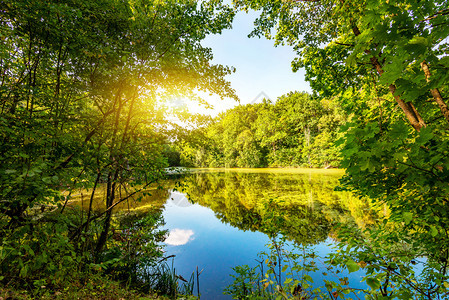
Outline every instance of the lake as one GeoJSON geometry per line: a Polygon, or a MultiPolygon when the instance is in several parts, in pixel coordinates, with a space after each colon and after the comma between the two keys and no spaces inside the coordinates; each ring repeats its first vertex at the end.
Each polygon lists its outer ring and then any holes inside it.
{"type": "MultiPolygon", "coordinates": [[[[165,256],[175,255],[173,263],[177,273],[188,279],[196,269],[203,270],[200,276],[200,291],[202,299],[231,299],[229,295],[223,295],[224,288],[233,282],[232,268],[239,265],[258,266],[258,252],[267,251],[266,245],[271,242],[269,236],[279,233],[287,239],[287,250],[303,247],[308,247],[322,257],[331,251],[336,237],[335,223],[343,223],[364,228],[374,223],[377,217],[376,212],[370,209],[369,205],[347,192],[338,192],[334,190],[338,183],[338,179],[345,173],[341,170],[295,169],[195,169],[183,175],[160,183],[164,188],[154,188],[150,190],[152,195],[137,202],[128,202],[120,205],[118,209],[145,209],[150,207],[162,209],[165,222],[164,228],[169,231],[165,244],[165,256]]],[[[361,271],[348,274],[345,270],[338,277],[347,277],[352,288],[366,288],[364,284],[360,283],[361,271]]],[[[321,270],[311,273],[315,286],[324,285],[323,279],[339,281],[337,277],[329,278],[329,274],[323,275],[324,265],[321,270]]],[[[88,201],[84,199],[82,204],[85,208],[88,201]]],[[[98,198],[103,197],[100,191],[98,198]]],[[[97,201],[99,206],[103,201],[97,201]]]]}
{"type": "MultiPolygon", "coordinates": [[[[258,253],[267,250],[266,245],[271,242],[268,236],[270,228],[274,227],[287,237],[290,249],[296,245],[312,246],[319,256],[323,256],[330,252],[335,232],[333,226],[336,222],[351,223],[363,227],[374,222],[376,216],[365,203],[347,193],[333,191],[344,172],[340,170],[280,169],[230,169],[226,170],[199,170],[180,178],[177,191],[171,191],[165,204],[163,214],[166,226],[170,233],[165,243],[167,255],[175,255],[174,264],[177,272],[187,279],[197,267],[203,271],[200,276],[200,291],[203,299],[231,299],[221,293],[233,280],[230,276],[233,266],[242,265],[257,266],[258,253]],[[269,223],[274,210],[282,217],[271,227],[269,223]]],[[[360,283],[361,273],[346,274],[352,287],[361,288],[366,287],[360,283]]],[[[323,274],[319,271],[311,275],[317,285],[322,284],[323,274]]]]}

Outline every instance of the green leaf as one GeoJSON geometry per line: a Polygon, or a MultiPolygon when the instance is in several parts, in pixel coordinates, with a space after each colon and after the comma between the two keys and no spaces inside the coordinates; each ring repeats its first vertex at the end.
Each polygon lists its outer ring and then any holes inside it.
{"type": "Polygon", "coordinates": [[[433,226],[430,226],[430,234],[434,237],[438,235],[438,231],[435,226],[431,225],[433,226]]]}
{"type": "Polygon", "coordinates": [[[409,42],[409,44],[414,45],[421,45],[425,47],[428,47],[429,45],[429,40],[427,38],[420,36],[414,36],[409,42]]]}
{"type": "Polygon", "coordinates": [[[303,276],[303,278],[304,280],[309,282],[312,283],[314,282],[311,276],[306,274],[306,275],[303,276]]]}
{"type": "Polygon", "coordinates": [[[356,56],[355,54],[357,53],[352,53],[354,54],[349,55],[346,60],[346,64],[349,66],[356,66],[357,64],[356,56]]]}
{"type": "Polygon", "coordinates": [[[355,261],[351,260],[350,260],[346,262],[346,266],[347,266],[349,272],[351,273],[359,270],[360,268],[360,267],[355,261]]]}
{"type": "Polygon", "coordinates": [[[410,224],[411,221],[413,217],[413,214],[410,212],[404,212],[403,215],[404,221],[406,225],[410,224]]]}
{"type": "Polygon", "coordinates": [[[366,278],[366,282],[373,290],[377,290],[381,285],[379,281],[375,278],[366,278]]]}

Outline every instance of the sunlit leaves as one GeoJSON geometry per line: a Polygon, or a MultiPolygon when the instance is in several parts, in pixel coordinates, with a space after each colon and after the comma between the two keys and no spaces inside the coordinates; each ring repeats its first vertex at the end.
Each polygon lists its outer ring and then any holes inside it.
{"type": "Polygon", "coordinates": [[[375,278],[367,277],[365,281],[366,281],[366,282],[373,290],[377,290],[381,285],[379,281],[375,278]]]}
{"type": "Polygon", "coordinates": [[[412,222],[413,214],[409,212],[404,212],[403,214],[403,218],[406,225],[410,224],[411,220],[412,222]]]}
{"type": "Polygon", "coordinates": [[[346,263],[346,268],[347,266],[348,270],[350,273],[358,271],[360,268],[360,267],[357,263],[352,260],[348,260],[346,263]]]}

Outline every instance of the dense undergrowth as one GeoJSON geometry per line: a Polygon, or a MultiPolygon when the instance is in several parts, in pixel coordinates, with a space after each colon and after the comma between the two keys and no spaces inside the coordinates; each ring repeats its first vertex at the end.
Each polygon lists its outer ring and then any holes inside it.
{"type": "Polygon", "coordinates": [[[108,238],[106,246],[102,252],[96,252],[92,250],[98,238],[101,227],[98,223],[92,222],[87,230],[78,235],[77,232],[86,217],[84,212],[78,208],[68,206],[62,215],[58,213],[58,218],[52,217],[56,212],[44,213],[36,213],[32,222],[18,229],[7,229],[6,225],[2,231],[3,243],[0,248],[1,286],[0,296],[6,299],[10,297],[20,299],[86,299],[153,299],[167,297],[174,300],[181,295],[193,294],[193,282],[182,282],[163,254],[161,243],[164,239],[166,232],[157,229],[162,224],[161,211],[129,212],[122,212],[115,214],[111,226],[111,233],[108,238]]]}

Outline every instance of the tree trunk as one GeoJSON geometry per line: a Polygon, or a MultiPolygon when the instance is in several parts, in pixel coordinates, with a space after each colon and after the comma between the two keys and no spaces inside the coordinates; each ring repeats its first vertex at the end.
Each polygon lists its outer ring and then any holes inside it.
{"type": "MultiPolygon", "coordinates": [[[[440,109],[441,112],[448,123],[449,123],[449,109],[445,102],[444,101],[437,87],[434,89],[430,89],[430,91],[435,101],[438,105],[440,109]]],[[[424,60],[421,64],[422,70],[424,71],[427,82],[429,82],[431,74],[427,64],[424,60]]]]}
{"type": "Polygon", "coordinates": [[[103,225],[103,229],[97,242],[96,251],[97,255],[101,253],[106,243],[111,221],[112,213],[112,209],[108,210],[113,204],[115,197],[115,192],[116,182],[118,175],[118,168],[115,173],[114,178],[112,178],[112,170],[108,174],[107,190],[106,203],[106,208],[107,210],[103,225]]]}
{"type": "Polygon", "coordinates": [[[109,209],[113,204],[115,197],[115,190],[118,177],[120,170],[120,163],[117,156],[116,157],[115,151],[118,146],[117,137],[120,120],[120,116],[123,106],[124,102],[122,100],[121,90],[119,87],[118,93],[116,99],[118,99],[118,108],[116,112],[114,124],[114,128],[112,133],[112,137],[111,144],[109,151],[110,151],[109,161],[113,162],[110,171],[108,172],[107,183],[106,210],[106,215],[103,226],[103,229],[97,243],[96,252],[97,255],[101,253],[106,243],[109,231],[112,214],[112,209],[109,209]]]}
{"type": "Polygon", "coordinates": [[[394,84],[390,84],[389,89],[394,98],[400,107],[403,111],[408,120],[415,130],[419,131],[421,128],[426,126],[425,122],[424,121],[412,103],[403,101],[399,96],[395,95],[396,87],[394,84]]]}
{"type": "Polygon", "coordinates": [[[306,141],[307,145],[307,149],[308,155],[307,153],[308,159],[308,166],[311,167],[311,163],[310,150],[310,129],[307,125],[304,131],[306,141]]]}
{"type": "MultiPolygon", "coordinates": [[[[394,84],[390,84],[389,89],[391,93],[401,109],[402,109],[406,117],[414,129],[418,131],[423,127],[427,126],[424,121],[414,106],[411,102],[405,102],[399,95],[395,95],[396,87],[394,84]]],[[[378,73],[381,76],[384,72],[380,63],[377,58],[373,55],[370,59],[371,63],[378,73]]],[[[354,25],[353,32],[356,36],[360,35],[360,31],[358,27],[354,25]]],[[[372,55],[370,50],[365,50],[365,53],[372,55]]]]}
{"type": "Polygon", "coordinates": [[[88,231],[92,210],[93,201],[95,194],[97,185],[98,185],[101,175],[101,173],[99,169],[97,172],[97,176],[94,184],[89,203],[87,218],[87,223],[85,229],[86,233],[88,231]]]}

